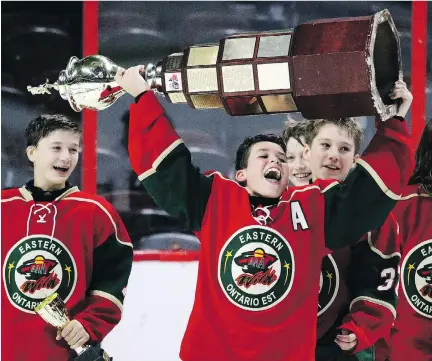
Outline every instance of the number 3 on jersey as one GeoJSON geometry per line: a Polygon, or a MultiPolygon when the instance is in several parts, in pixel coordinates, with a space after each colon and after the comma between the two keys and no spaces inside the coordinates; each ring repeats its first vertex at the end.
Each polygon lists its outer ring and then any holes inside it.
{"type": "Polygon", "coordinates": [[[377,287],[378,292],[379,291],[386,291],[392,288],[393,284],[396,277],[396,270],[393,268],[387,268],[382,270],[381,274],[381,278],[384,279],[383,284],[377,287]]]}

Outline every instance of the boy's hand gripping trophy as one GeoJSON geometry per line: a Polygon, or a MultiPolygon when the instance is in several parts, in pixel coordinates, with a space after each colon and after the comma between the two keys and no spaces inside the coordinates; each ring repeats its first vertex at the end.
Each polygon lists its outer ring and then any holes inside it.
{"type": "MultiPolygon", "coordinates": [[[[39,305],[35,307],[35,312],[41,316],[46,322],[59,329],[63,329],[70,321],[68,314],[68,310],[65,304],[58,294],[59,293],[55,293],[43,300],[39,305]]],[[[83,347],[78,347],[74,350],[77,352],[78,356],[73,359],[76,361],[113,361],[100,347],[98,347],[88,345],[83,347]]]]}

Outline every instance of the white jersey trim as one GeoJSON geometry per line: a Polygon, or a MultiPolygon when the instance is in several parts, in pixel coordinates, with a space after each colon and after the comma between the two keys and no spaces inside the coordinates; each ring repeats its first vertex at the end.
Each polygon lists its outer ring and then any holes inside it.
{"type": "Polygon", "coordinates": [[[354,299],[352,301],[349,308],[351,313],[352,310],[351,310],[354,303],[360,301],[364,301],[376,304],[386,308],[391,311],[392,314],[395,320],[397,313],[396,315],[396,310],[394,306],[387,302],[370,297],[364,296],[359,296],[361,297],[357,297],[354,299]]]}
{"type": "Polygon", "coordinates": [[[91,292],[90,290],[90,295],[94,295],[102,297],[106,299],[107,299],[113,303],[119,308],[122,313],[123,311],[123,306],[120,300],[118,299],[114,296],[106,292],[98,290],[92,290],[91,292]]]}
{"type": "Polygon", "coordinates": [[[385,259],[389,259],[393,257],[398,256],[400,259],[401,257],[401,253],[399,252],[395,252],[388,255],[387,255],[383,253],[378,249],[374,247],[372,241],[371,236],[371,232],[369,231],[367,235],[368,237],[368,243],[372,251],[377,254],[382,258],[385,259]]]}
{"type": "Polygon", "coordinates": [[[164,159],[179,145],[185,142],[180,138],[176,140],[164,150],[160,153],[160,155],[156,158],[152,164],[152,167],[141,174],[138,177],[139,180],[142,181],[149,176],[155,172],[157,168],[164,159]]]}
{"type": "Polygon", "coordinates": [[[106,209],[103,205],[96,201],[91,199],[82,198],[74,197],[69,197],[62,199],[65,200],[73,200],[87,202],[95,204],[107,215],[113,226],[115,231],[116,240],[121,244],[125,245],[126,246],[133,247],[131,243],[125,242],[120,240],[118,234],[118,230],[116,225],[111,215],[106,209]]]}
{"type": "Polygon", "coordinates": [[[358,159],[356,164],[360,164],[371,176],[375,181],[382,191],[390,198],[396,200],[400,200],[401,196],[396,194],[388,188],[384,182],[378,174],[366,161],[362,159],[358,159]]]}

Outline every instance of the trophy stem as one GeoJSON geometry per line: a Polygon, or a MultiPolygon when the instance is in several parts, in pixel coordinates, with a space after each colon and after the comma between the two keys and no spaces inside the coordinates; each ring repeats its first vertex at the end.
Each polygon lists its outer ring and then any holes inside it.
{"type": "Polygon", "coordinates": [[[145,68],[145,73],[144,78],[148,83],[153,91],[157,92],[159,94],[164,95],[163,91],[162,76],[162,62],[158,62],[156,65],[149,63],[145,68]]]}
{"type": "Polygon", "coordinates": [[[76,348],[75,347],[75,351],[78,355],[85,351],[85,348],[81,346],[80,346],[76,348]]]}

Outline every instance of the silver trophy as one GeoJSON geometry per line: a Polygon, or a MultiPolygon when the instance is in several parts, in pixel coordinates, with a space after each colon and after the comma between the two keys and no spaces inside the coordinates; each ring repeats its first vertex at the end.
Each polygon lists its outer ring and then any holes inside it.
{"type": "Polygon", "coordinates": [[[94,56],[89,56],[80,60],[76,57],[71,57],[65,70],[60,72],[58,80],[51,84],[47,82],[37,87],[28,86],[27,90],[33,94],[51,94],[50,89],[56,89],[64,100],[68,100],[73,110],[78,112],[85,108],[96,110],[101,110],[105,109],[114,103],[125,92],[114,80],[114,76],[117,72],[118,66],[109,59],[102,56],[96,55],[94,56]]]}
{"type": "MultiPolygon", "coordinates": [[[[35,307],[35,312],[43,318],[48,323],[60,330],[62,329],[70,322],[69,313],[64,302],[58,293],[54,293],[43,300],[39,305],[35,307]]],[[[87,345],[85,346],[76,348],[77,357],[74,358],[75,361],[113,361],[99,346],[93,346],[87,345]]]]}
{"type": "MultiPolygon", "coordinates": [[[[326,19],[302,24],[293,29],[230,35],[213,44],[200,44],[187,47],[181,52],[168,55],[154,65],[147,64],[143,76],[155,93],[162,94],[170,103],[184,103],[195,109],[224,108],[227,113],[233,116],[300,112],[306,119],[377,115],[384,121],[397,113],[397,104],[388,95],[395,82],[402,78],[402,68],[399,36],[388,9],[373,15],[355,18],[326,19]]],[[[80,60],[73,56],[55,83],[26,88],[33,94],[49,93],[50,88],[57,89],[63,99],[67,99],[75,112],[86,108],[101,110],[107,108],[126,92],[113,80],[119,66],[104,56],[92,55],[80,60]]]]}
{"type": "MultiPolygon", "coordinates": [[[[51,84],[48,79],[45,84],[35,87],[27,86],[27,90],[34,95],[39,94],[51,94],[50,89],[56,89],[64,100],[68,100],[73,110],[79,112],[84,108],[95,110],[102,110],[107,108],[126,92],[115,82],[114,77],[120,67],[107,57],[100,55],[92,55],[81,59],[74,56],[70,58],[66,69],[60,72],[58,80],[51,84]]],[[[161,67],[159,63],[158,66],[152,64],[147,64],[145,78],[156,92],[161,91],[162,83],[160,77],[161,67]]]]}

